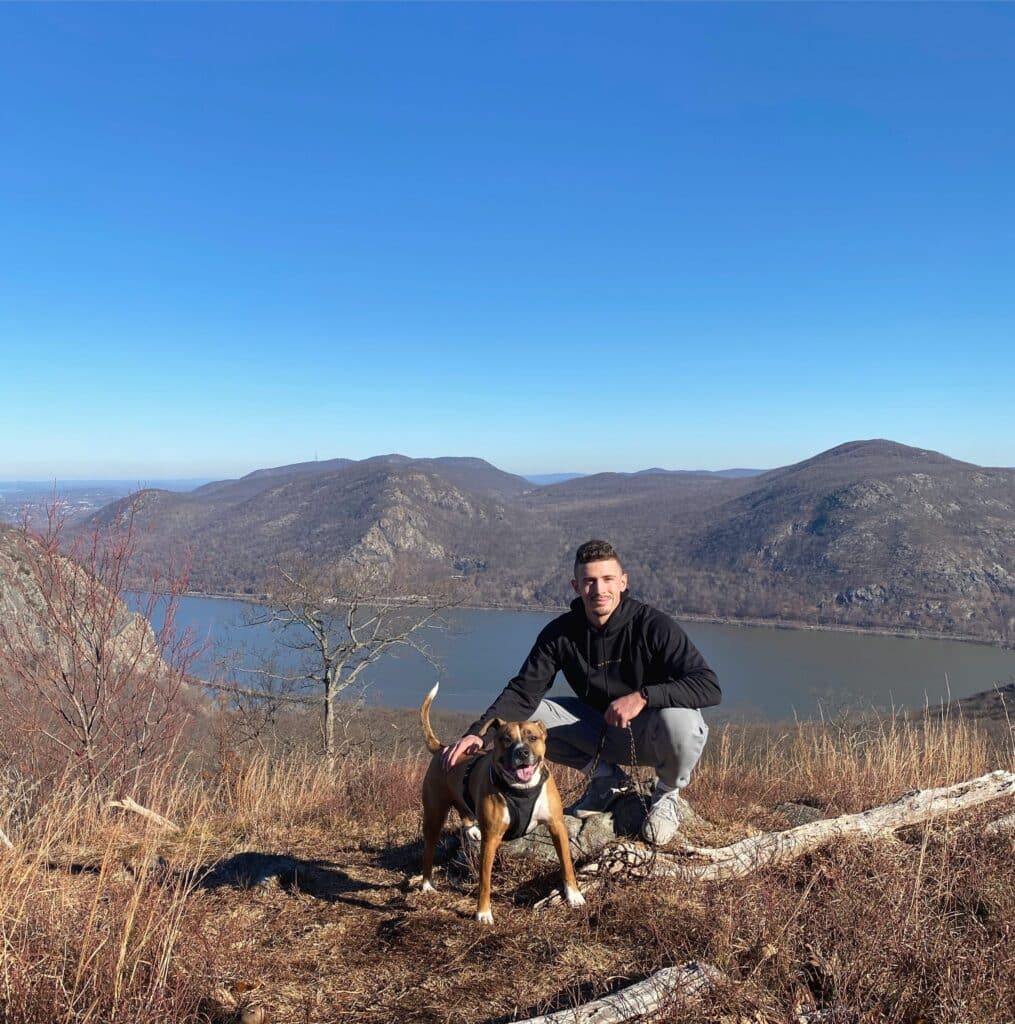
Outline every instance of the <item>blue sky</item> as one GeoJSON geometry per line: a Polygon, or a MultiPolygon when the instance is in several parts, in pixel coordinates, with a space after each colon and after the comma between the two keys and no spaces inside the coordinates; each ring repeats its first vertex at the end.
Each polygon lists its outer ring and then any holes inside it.
{"type": "Polygon", "coordinates": [[[88,5],[0,5],[0,437],[0,478],[230,476],[268,465],[328,457],[476,455],[515,473],[782,465],[856,437],[887,437],[988,465],[1015,465],[1015,8],[1009,5],[732,4],[88,5]]]}

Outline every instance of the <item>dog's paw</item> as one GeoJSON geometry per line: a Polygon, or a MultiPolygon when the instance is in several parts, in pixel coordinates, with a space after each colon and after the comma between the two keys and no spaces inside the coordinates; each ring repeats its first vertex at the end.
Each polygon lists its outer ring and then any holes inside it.
{"type": "Polygon", "coordinates": [[[481,830],[479,829],[478,825],[474,824],[465,829],[468,838],[472,841],[477,843],[481,842],[482,836],[481,830]]]}
{"type": "Polygon", "coordinates": [[[565,897],[567,904],[571,907],[577,907],[584,906],[586,902],[584,897],[579,890],[568,885],[565,885],[565,897]]]}
{"type": "Polygon", "coordinates": [[[420,886],[420,891],[423,893],[430,893],[436,891],[434,887],[429,880],[423,880],[420,886]]]}
{"type": "Polygon", "coordinates": [[[493,918],[492,911],[486,910],[488,911],[477,911],[475,918],[477,922],[492,925],[493,923],[493,918]]]}

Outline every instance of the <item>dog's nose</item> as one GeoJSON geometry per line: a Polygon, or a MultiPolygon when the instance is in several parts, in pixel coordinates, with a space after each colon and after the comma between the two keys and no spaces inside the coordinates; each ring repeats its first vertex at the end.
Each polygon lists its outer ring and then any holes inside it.
{"type": "Polygon", "coordinates": [[[537,759],[529,747],[524,744],[517,744],[511,748],[511,761],[514,766],[526,766],[535,763],[537,759]]]}

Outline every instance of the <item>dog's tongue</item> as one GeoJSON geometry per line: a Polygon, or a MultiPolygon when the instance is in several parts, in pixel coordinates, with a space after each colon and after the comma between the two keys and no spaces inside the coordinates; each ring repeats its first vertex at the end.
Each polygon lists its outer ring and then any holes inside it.
{"type": "Polygon", "coordinates": [[[536,772],[538,765],[532,765],[515,769],[516,779],[520,782],[526,782],[531,781],[536,772]]]}

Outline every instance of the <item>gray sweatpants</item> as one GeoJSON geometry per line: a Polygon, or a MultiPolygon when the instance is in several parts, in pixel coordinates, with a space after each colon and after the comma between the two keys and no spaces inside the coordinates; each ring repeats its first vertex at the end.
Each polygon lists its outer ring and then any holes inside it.
{"type": "MultiPolygon", "coordinates": [[[[708,728],[699,710],[679,708],[645,708],[631,723],[638,766],[655,768],[662,788],[668,790],[686,787],[703,750],[708,734],[708,728]]],[[[550,761],[581,770],[594,758],[604,723],[603,715],[574,697],[563,696],[541,701],[531,718],[544,723],[548,729],[547,756],[550,761]]],[[[610,764],[631,765],[631,736],[627,730],[608,725],[600,761],[610,764]]]]}

